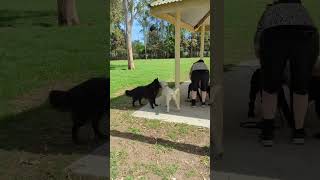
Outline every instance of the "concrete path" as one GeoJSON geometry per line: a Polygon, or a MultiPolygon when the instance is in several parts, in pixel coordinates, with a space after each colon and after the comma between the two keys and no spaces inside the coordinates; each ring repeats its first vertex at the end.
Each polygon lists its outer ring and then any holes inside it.
{"type": "Polygon", "coordinates": [[[160,104],[159,106],[154,109],[151,108],[149,104],[146,105],[141,108],[133,113],[133,116],[138,117],[144,118],[148,119],[161,120],[169,122],[182,123],[209,128],[210,126],[210,106],[202,107],[201,108],[199,103],[198,102],[198,106],[194,108],[192,108],[190,102],[187,102],[187,94],[188,86],[190,82],[185,82],[181,84],[181,106],[180,111],[178,111],[173,101],[171,101],[170,106],[170,112],[168,113],[166,112],[166,108],[164,100],[162,97],[156,98],[156,102],[160,104]]]}
{"type": "Polygon", "coordinates": [[[65,169],[67,175],[73,180],[104,180],[109,179],[109,164],[108,160],[109,158],[108,151],[109,147],[108,143],[106,143],[101,146],[94,151],[90,154],[76,161],[69,166],[65,169]]]}
{"type": "MultiPolygon", "coordinates": [[[[307,132],[306,145],[300,146],[290,144],[291,131],[287,128],[280,128],[275,131],[275,143],[273,147],[269,148],[264,148],[258,142],[258,137],[259,131],[255,129],[244,129],[239,127],[239,122],[247,120],[248,95],[250,78],[258,63],[243,63],[229,72],[225,73],[224,80],[225,87],[224,90],[225,94],[224,115],[224,155],[222,160],[217,161],[214,167],[215,171],[219,172],[244,175],[261,177],[274,179],[289,180],[312,180],[319,179],[320,151],[320,141],[312,138],[311,135],[315,132],[320,130],[320,121],[316,118],[307,118],[306,123],[307,132]]],[[[217,180],[223,180],[227,178],[221,177],[217,174],[217,180]]],[[[241,179],[239,178],[228,178],[231,179],[241,179]]],[[[250,180],[253,178],[246,178],[245,179],[250,180]]]]}

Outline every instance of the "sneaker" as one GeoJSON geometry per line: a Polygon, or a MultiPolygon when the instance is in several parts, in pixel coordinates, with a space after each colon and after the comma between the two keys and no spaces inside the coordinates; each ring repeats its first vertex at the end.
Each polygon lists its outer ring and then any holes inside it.
{"type": "Polygon", "coordinates": [[[261,130],[262,130],[260,135],[260,139],[263,145],[263,146],[267,147],[271,147],[273,145],[274,131],[274,120],[263,120],[261,124],[262,126],[261,130]]]}
{"type": "Polygon", "coordinates": [[[206,103],[204,102],[203,101],[201,106],[203,107],[206,107],[206,103]]]}
{"type": "Polygon", "coordinates": [[[292,143],[295,144],[299,145],[303,145],[305,141],[305,132],[303,128],[299,129],[295,129],[293,132],[292,143]]]}
{"type": "Polygon", "coordinates": [[[192,99],[191,102],[191,106],[194,107],[196,106],[196,100],[192,99]]]}

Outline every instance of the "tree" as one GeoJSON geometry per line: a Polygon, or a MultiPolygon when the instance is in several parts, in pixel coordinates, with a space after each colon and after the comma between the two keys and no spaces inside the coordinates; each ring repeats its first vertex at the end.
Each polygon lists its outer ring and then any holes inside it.
{"type": "Polygon", "coordinates": [[[138,19],[138,21],[142,28],[142,30],[141,30],[144,36],[144,45],[145,59],[147,60],[148,57],[147,52],[148,33],[148,31],[150,27],[150,21],[151,17],[149,13],[149,10],[146,8],[145,7],[143,11],[140,15],[138,19]]]}
{"type": "Polygon", "coordinates": [[[135,2],[135,0],[123,0],[123,5],[125,20],[125,25],[126,43],[127,47],[128,69],[130,70],[134,70],[135,68],[133,59],[132,40],[132,28],[134,20],[137,16],[139,12],[140,13],[143,6],[143,1],[135,2]]]}
{"type": "Polygon", "coordinates": [[[58,24],[61,26],[67,26],[76,25],[80,24],[79,18],[77,12],[75,0],[57,0],[58,18],[58,24]]]}
{"type": "Polygon", "coordinates": [[[110,18],[111,22],[110,29],[111,34],[110,38],[111,42],[111,55],[112,59],[124,59],[127,57],[127,53],[125,39],[125,32],[122,25],[124,24],[124,15],[122,5],[122,0],[111,0],[111,9],[110,18]]]}

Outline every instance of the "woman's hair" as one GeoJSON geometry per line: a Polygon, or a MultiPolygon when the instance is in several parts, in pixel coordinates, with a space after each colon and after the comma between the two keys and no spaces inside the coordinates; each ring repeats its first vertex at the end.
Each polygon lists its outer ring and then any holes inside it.
{"type": "Polygon", "coordinates": [[[205,62],[201,59],[196,62],[205,62]]]}

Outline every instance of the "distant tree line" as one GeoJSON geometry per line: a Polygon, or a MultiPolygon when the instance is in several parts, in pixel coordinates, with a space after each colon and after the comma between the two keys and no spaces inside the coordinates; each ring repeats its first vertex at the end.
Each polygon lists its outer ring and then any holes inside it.
{"type": "MultiPolygon", "coordinates": [[[[135,19],[139,24],[142,27],[141,34],[143,34],[143,41],[133,41],[132,45],[133,59],[147,59],[170,58],[174,58],[174,26],[171,24],[159,19],[154,18],[149,14],[148,3],[149,0],[140,0],[135,4],[136,8],[134,10],[136,14],[135,19]]],[[[125,0],[111,0],[111,57],[113,60],[122,59],[128,59],[128,49],[126,35],[126,21],[124,7],[125,0]]],[[[181,34],[181,57],[198,57],[200,49],[200,33],[192,33],[182,29],[181,34]]],[[[206,31],[205,38],[205,56],[209,56],[210,38],[210,33],[206,31]]],[[[131,0],[132,5],[137,0],[131,0]]]]}

